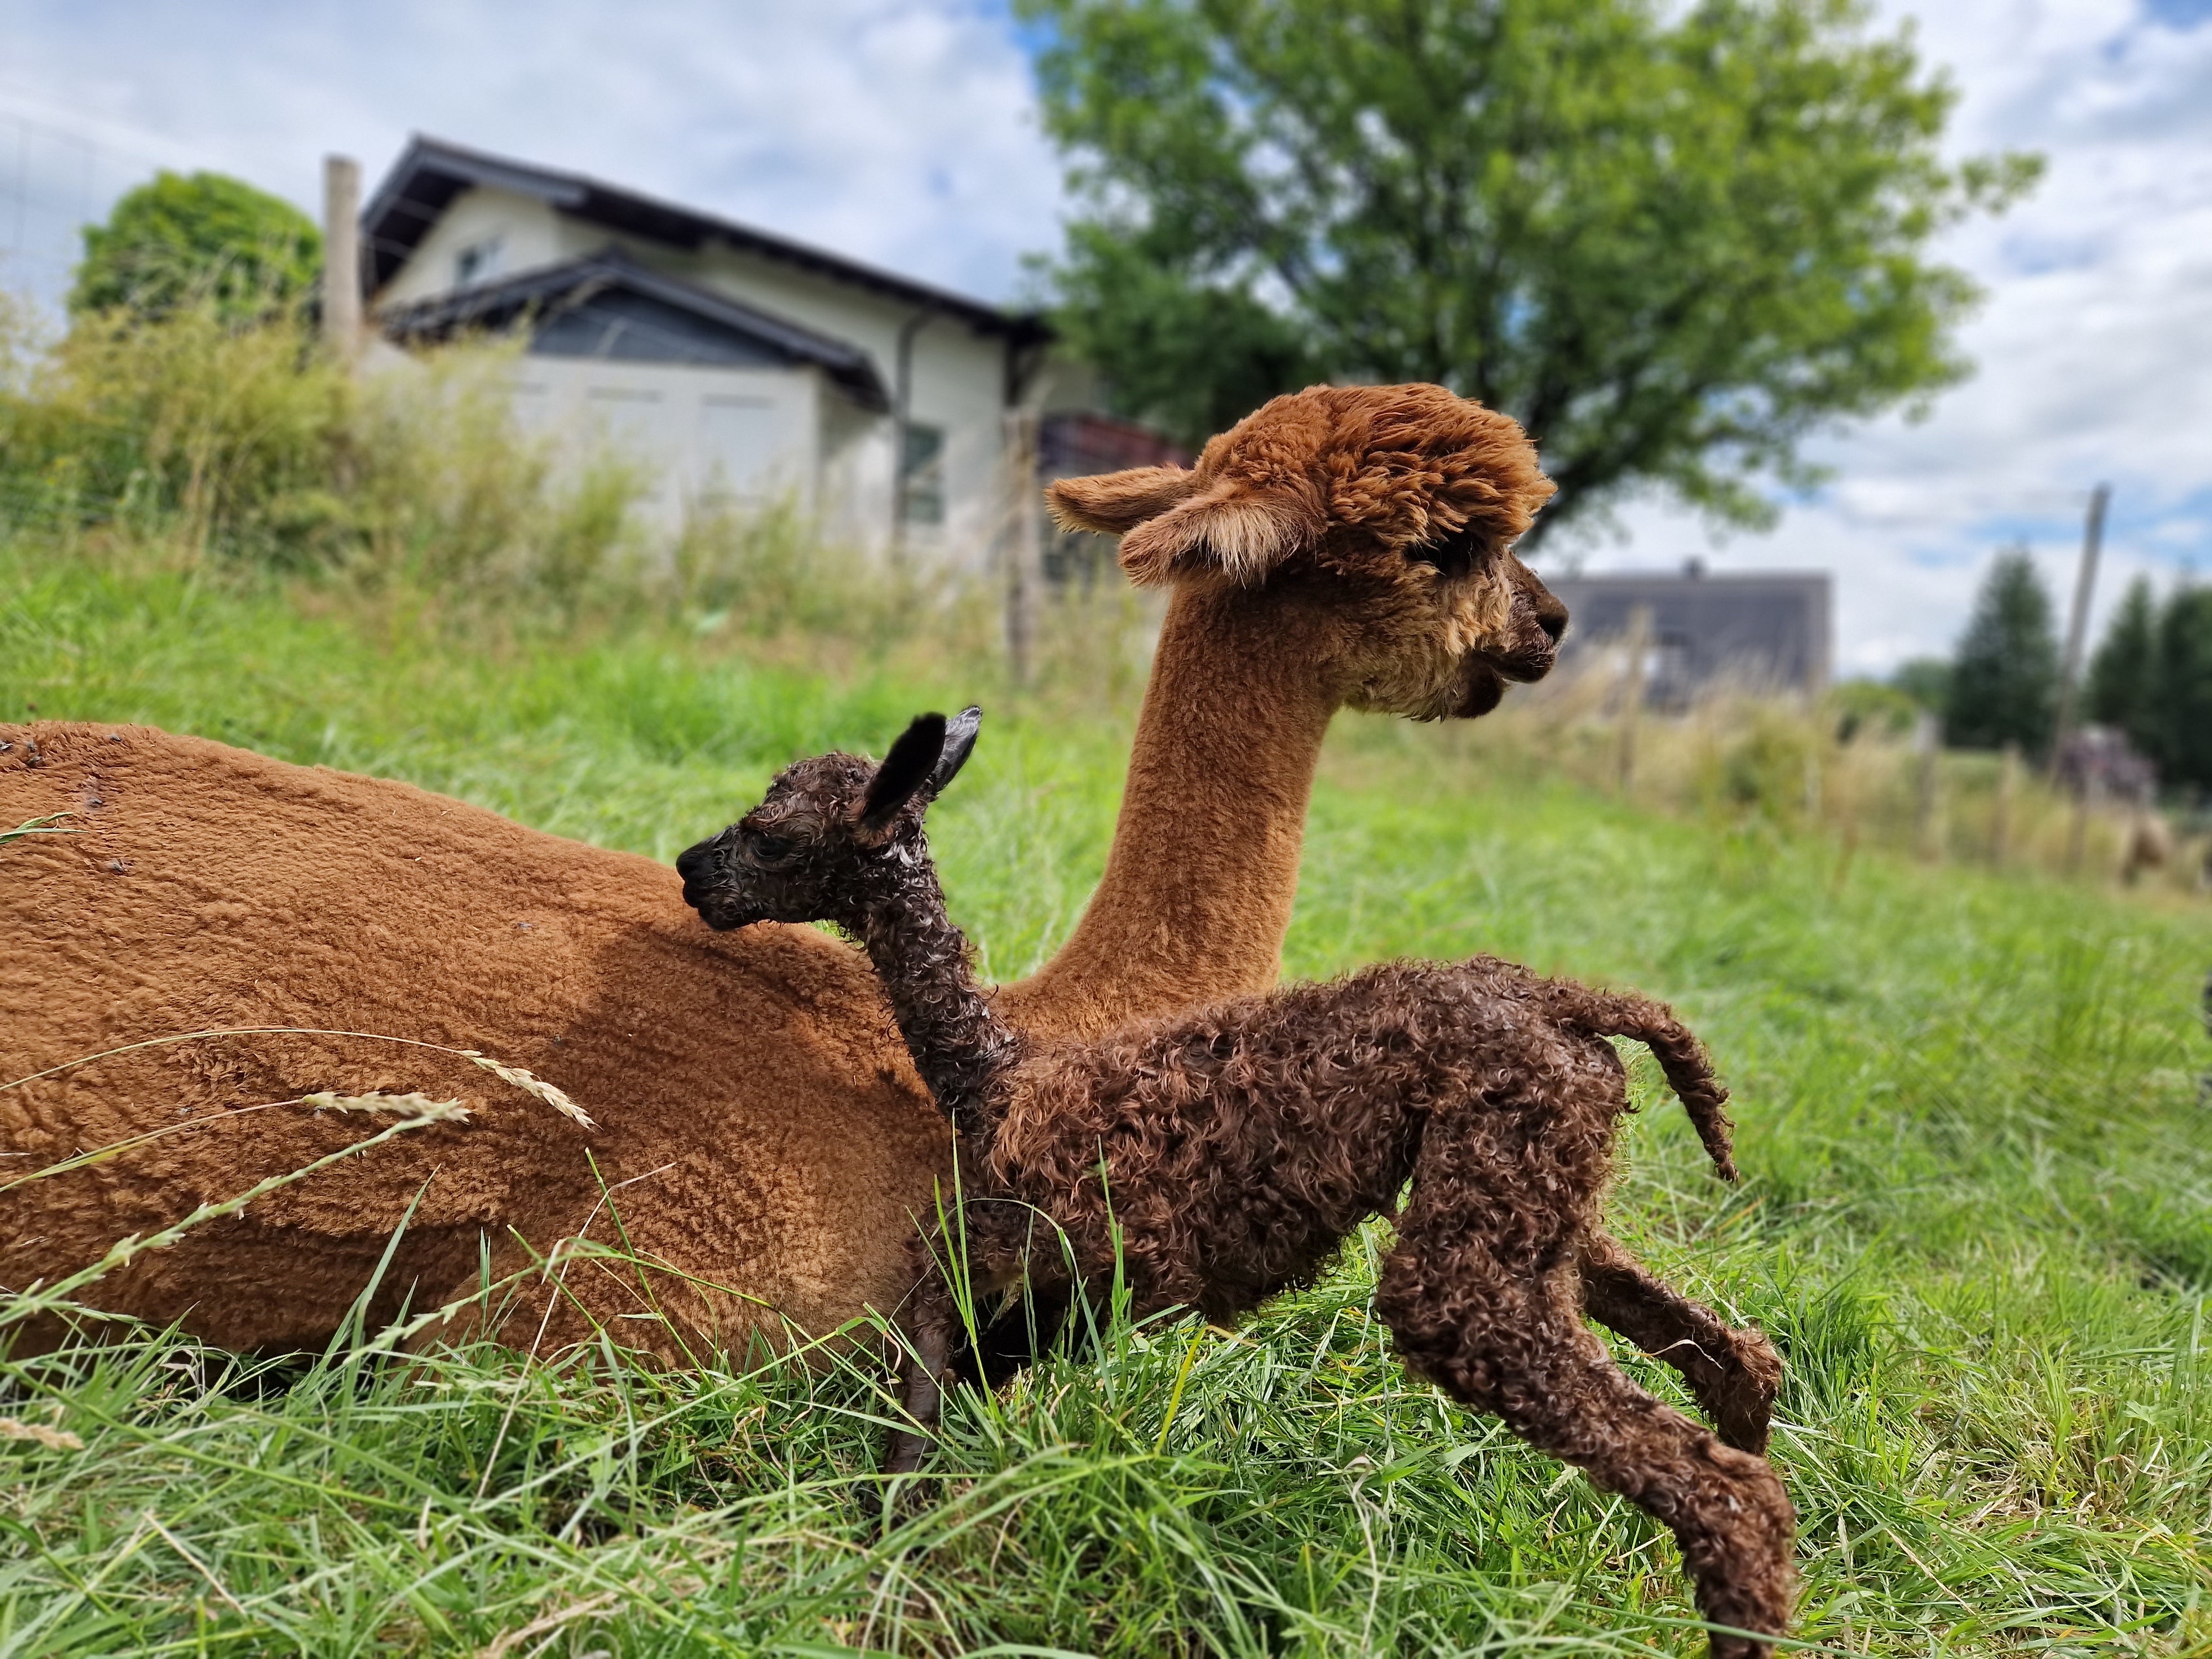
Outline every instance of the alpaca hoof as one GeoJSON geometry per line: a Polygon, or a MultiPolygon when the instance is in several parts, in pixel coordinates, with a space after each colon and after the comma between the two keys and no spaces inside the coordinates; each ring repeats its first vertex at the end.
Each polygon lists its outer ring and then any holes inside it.
{"type": "Polygon", "coordinates": [[[1763,1335],[1756,1332],[1737,1333],[1735,1345],[1737,1364],[1708,1402],[1717,1435],[1726,1445],[1764,1458],[1769,1447],[1773,1409],[1778,1395],[1784,1368],[1779,1356],[1763,1335]]]}
{"type": "Polygon", "coordinates": [[[1771,1659],[1774,1638],[1787,1636],[1792,1619],[1797,1582],[1791,1545],[1796,1517],[1780,1479],[1764,1460],[1745,1452],[1713,1446],[1708,1454],[1727,1502],[1708,1511],[1715,1529],[1692,1566],[1698,1610],[1717,1628],[1708,1639],[1711,1659],[1771,1659]]]}
{"type": "Polygon", "coordinates": [[[933,1443],[929,1437],[905,1430],[894,1430],[890,1435],[882,1471],[890,1476],[910,1475],[918,1472],[933,1443]]]}

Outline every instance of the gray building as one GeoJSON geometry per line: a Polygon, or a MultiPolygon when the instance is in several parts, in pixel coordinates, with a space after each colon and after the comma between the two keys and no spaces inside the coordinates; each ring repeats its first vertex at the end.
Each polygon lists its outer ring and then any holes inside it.
{"type": "Polygon", "coordinates": [[[1823,692],[1829,684],[1832,661],[1832,579],[1826,572],[1710,574],[1694,559],[1679,571],[1544,578],[1571,613],[1571,623],[1562,647],[1562,667],[1587,666],[1593,653],[1618,646],[1633,634],[1638,611],[1645,615],[1647,702],[1661,707],[1681,707],[1718,681],[1753,688],[1823,692]]]}

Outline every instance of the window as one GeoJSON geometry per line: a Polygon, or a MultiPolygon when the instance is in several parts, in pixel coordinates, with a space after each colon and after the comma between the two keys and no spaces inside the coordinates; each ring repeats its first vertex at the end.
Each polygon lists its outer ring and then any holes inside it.
{"type": "Polygon", "coordinates": [[[503,238],[495,235],[465,246],[456,254],[454,266],[456,286],[466,286],[488,280],[497,274],[501,267],[503,238]]]}
{"type": "Polygon", "coordinates": [[[933,526],[944,522],[945,501],[943,456],[945,439],[943,428],[909,422],[905,426],[902,473],[902,499],[906,523],[933,526]]]}

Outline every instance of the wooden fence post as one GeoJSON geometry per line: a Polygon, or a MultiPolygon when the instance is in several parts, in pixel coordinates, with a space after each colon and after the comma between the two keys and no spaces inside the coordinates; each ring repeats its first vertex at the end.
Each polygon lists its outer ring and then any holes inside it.
{"type": "Polygon", "coordinates": [[[1016,688],[1027,689],[1031,683],[1038,610],[1042,583],[1039,507],[1036,496],[1038,466],[1037,419],[1035,410],[1016,408],[1005,416],[1006,465],[1009,471],[1010,520],[1006,576],[1005,630],[1011,674],[1016,688]]]}
{"type": "Polygon", "coordinates": [[[2013,811],[2021,762],[2020,750],[2016,743],[2006,743],[2002,752],[1993,808],[1991,836],[1991,865],[2002,868],[2007,861],[2013,811]]]}
{"type": "Polygon", "coordinates": [[[2078,874],[2085,854],[2087,828],[2096,805],[2100,804],[2103,792],[2101,768],[2092,759],[2085,759],[2081,778],[2076,793],[2069,823],[2063,871],[2069,878],[2078,874]]]}
{"type": "Polygon", "coordinates": [[[327,347],[339,362],[351,368],[359,357],[362,329],[362,266],[358,229],[360,167],[353,158],[331,154],[325,161],[325,258],[321,298],[322,331],[327,347]]]}
{"type": "Polygon", "coordinates": [[[1651,630],[1651,614],[1649,607],[1638,605],[1632,611],[1629,631],[1626,637],[1627,659],[1622,687],[1617,762],[1618,788],[1624,800],[1631,795],[1634,779],[1638,732],[1645,686],[1645,669],[1651,630]]]}
{"type": "Polygon", "coordinates": [[[1941,859],[1941,820],[1940,745],[1937,718],[1932,712],[1923,710],[1917,720],[1913,743],[1917,758],[1916,843],[1920,857],[1932,862],[1941,859]]]}

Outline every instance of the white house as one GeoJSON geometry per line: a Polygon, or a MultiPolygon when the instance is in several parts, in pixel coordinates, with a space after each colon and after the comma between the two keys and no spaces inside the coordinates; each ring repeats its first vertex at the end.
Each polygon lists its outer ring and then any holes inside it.
{"type": "Polygon", "coordinates": [[[1017,501],[1034,499],[1033,478],[1016,479],[1008,413],[1049,414],[1053,386],[1080,383],[1045,369],[1051,333],[1043,322],[718,217],[594,180],[416,137],[374,192],[361,216],[369,303],[382,332],[399,343],[430,342],[465,330],[525,327],[529,334],[515,392],[525,421],[544,430],[605,433],[653,471],[655,514],[672,523],[692,501],[793,496],[834,534],[965,560],[986,557],[1017,501]]]}

